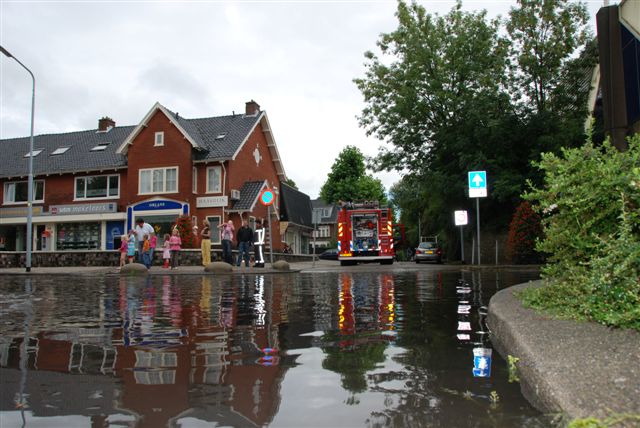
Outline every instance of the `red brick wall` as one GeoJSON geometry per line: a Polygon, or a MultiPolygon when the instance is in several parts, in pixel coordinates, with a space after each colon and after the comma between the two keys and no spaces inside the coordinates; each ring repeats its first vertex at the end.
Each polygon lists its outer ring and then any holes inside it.
{"type": "Polygon", "coordinates": [[[126,199],[124,204],[132,204],[144,200],[157,197],[186,201],[194,206],[195,200],[192,195],[192,148],[191,144],[165,114],[158,110],[151,118],[139,134],[135,137],[133,142],[128,148],[128,177],[125,189],[126,199]],[[178,191],[174,193],[152,194],[138,195],[139,175],[139,169],[163,167],[173,167],[178,166],[178,191]],[[164,132],[164,146],[154,146],[155,140],[155,132],[164,132]]]}

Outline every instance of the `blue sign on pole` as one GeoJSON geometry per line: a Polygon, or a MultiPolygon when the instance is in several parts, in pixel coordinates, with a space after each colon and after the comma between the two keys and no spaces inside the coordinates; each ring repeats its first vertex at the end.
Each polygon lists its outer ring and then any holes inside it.
{"type": "Polygon", "coordinates": [[[469,197],[472,198],[487,197],[487,184],[486,171],[469,171],[468,174],[468,179],[469,197]]]}

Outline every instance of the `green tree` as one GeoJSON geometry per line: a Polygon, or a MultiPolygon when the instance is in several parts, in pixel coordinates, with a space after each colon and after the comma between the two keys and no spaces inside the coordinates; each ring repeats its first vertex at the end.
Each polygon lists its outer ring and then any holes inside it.
{"type": "Polygon", "coordinates": [[[323,185],[320,192],[320,198],[329,203],[335,203],[339,201],[372,200],[377,200],[382,203],[386,203],[386,196],[384,187],[380,180],[366,174],[366,170],[365,157],[359,149],[353,146],[347,146],[342,151],[334,163],[326,181],[323,185]]]}
{"type": "MultiPolygon", "coordinates": [[[[512,44],[512,56],[517,66],[512,69],[511,78],[511,93],[521,105],[534,107],[537,112],[560,110],[567,106],[560,103],[553,103],[553,93],[560,87],[563,93],[569,88],[561,88],[563,73],[576,50],[585,44],[590,35],[587,29],[588,13],[584,3],[565,0],[517,0],[518,6],[512,7],[506,25],[512,44]]],[[[562,97],[555,97],[557,101],[562,97]]]]}
{"type": "Polygon", "coordinates": [[[298,189],[298,187],[294,180],[290,178],[286,178],[288,179],[284,180],[284,183],[295,189],[298,189]]]}

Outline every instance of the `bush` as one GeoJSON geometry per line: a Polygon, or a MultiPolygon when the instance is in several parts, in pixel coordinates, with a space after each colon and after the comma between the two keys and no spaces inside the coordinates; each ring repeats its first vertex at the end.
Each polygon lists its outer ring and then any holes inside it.
{"type": "Polygon", "coordinates": [[[182,244],[181,245],[182,248],[197,248],[198,244],[196,235],[194,234],[192,222],[190,216],[179,216],[176,221],[175,227],[178,229],[182,244]]]}
{"type": "Polygon", "coordinates": [[[519,264],[539,263],[541,258],[539,253],[535,249],[537,240],[542,237],[542,228],[540,216],[533,210],[529,202],[523,201],[517,208],[513,216],[509,229],[506,252],[508,258],[512,263],[519,264]]]}
{"type": "Polygon", "coordinates": [[[607,142],[599,149],[589,142],[583,148],[564,150],[561,157],[546,153],[537,165],[545,174],[544,188],[533,189],[525,196],[543,216],[544,238],[537,246],[538,250],[549,254],[549,263],[544,266],[542,275],[551,285],[523,293],[524,302],[529,306],[548,310],[565,317],[593,320],[607,325],[640,329],[640,134],[630,139],[628,152],[619,152],[607,142]]]}

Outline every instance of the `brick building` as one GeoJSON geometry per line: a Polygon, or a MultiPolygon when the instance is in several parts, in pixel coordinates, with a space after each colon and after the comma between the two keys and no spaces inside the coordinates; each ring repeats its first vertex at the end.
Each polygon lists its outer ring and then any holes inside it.
{"type": "MultiPolygon", "coordinates": [[[[58,134],[35,136],[33,153],[29,153],[29,137],[0,140],[0,251],[24,251],[26,243],[28,159],[32,155],[34,176],[33,229],[34,251],[99,250],[119,249],[121,235],[133,227],[137,218],[142,218],[156,229],[160,242],[179,216],[189,216],[194,224],[201,226],[205,218],[209,220],[213,229],[230,218],[238,229],[242,219],[248,220],[252,228],[256,219],[268,220],[267,208],[258,201],[259,193],[266,188],[272,188],[277,198],[271,209],[272,240],[275,251],[282,249],[284,236],[291,231],[281,225],[281,183],[286,177],[267,116],[255,101],[249,101],[243,114],[195,119],[185,119],[157,102],[136,126],[117,126],[114,120],[105,116],[98,121],[98,129],[58,134]]],[[[219,233],[212,233],[213,248],[220,244],[219,233]]]]}

